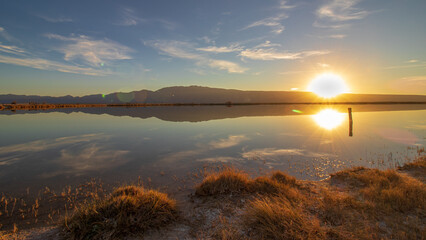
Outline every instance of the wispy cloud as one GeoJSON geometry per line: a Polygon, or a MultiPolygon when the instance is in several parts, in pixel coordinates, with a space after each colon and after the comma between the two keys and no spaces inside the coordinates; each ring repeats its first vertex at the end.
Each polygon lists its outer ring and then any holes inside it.
{"type": "Polygon", "coordinates": [[[396,65],[384,67],[384,69],[396,69],[413,68],[426,68],[426,62],[411,62],[410,64],[398,65],[396,65]],[[414,63],[416,64],[413,64],[414,63]]]}
{"type": "Polygon", "coordinates": [[[284,18],[285,19],[289,17],[285,14],[279,14],[279,15],[262,19],[254,22],[241,29],[242,30],[244,30],[256,27],[263,26],[269,27],[271,28],[273,33],[278,34],[282,33],[283,32],[285,28],[282,24],[281,22],[284,18]]]}
{"type": "Polygon", "coordinates": [[[216,46],[210,46],[202,48],[196,48],[196,50],[207,52],[218,53],[223,53],[236,52],[241,51],[241,47],[237,44],[233,44],[235,45],[227,46],[218,47],[216,46]]]}
{"type": "Polygon", "coordinates": [[[206,55],[201,54],[195,51],[198,49],[192,43],[179,41],[169,40],[158,40],[154,41],[147,41],[143,43],[158,50],[161,54],[170,56],[175,58],[186,59],[195,61],[197,65],[202,66],[206,66],[217,69],[221,70],[225,70],[231,73],[244,73],[247,69],[243,67],[236,63],[229,61],[225,60],[213,59],[206,55]]]}
{"type": "Polygon", "coordinates": [[[256,60],[291,60],[300,59],[311,56],[314,56],[328,54],[331,52],[325,50],[317,51],[312,51],[290,52],[282,52],[272,48],[268,49],[264,49],[260,48],[261,49],[249,49],[243,50],[240,54],[241,57],[256,60]]]}
{"type": "Polygon", "coordinates": [[[151,19],[147,19],[139,17],[136,12],[132,9],[130,8],[124,7],[122,8],[121,9],[121,18],[117,24],[117,25],[126,26],[135,26],[141,24],[154,23],[161,24],[161,26],[169,30],[174,30],[177,26],[178,25],[174,22],[159,18],[151,19]]]}
{"type": "Polygon", "coordinates": [[[9,146],[0,147],[0,154],[10,153],[17,152],[37,152],[46,150],[62,146],[67,145],[84,142],[88,142],[98,140],[109,138],[110,136],[100,133],[95,134],[88,134],[72,136],[63,137],[52,139],[38,140],[22,144],[11,145],[9,146]]]}
{"type": "Polygon", "coordinates": [[[0,28],[0,37],[1,37],[10,42],[15,42],[18,40],[16,39],[7,32],[5,28],[1,27],[0,28]]]}
{"type": "Polygon", "coordinates": [[[55,71],[78,74],[93,76],[105,76],[111,74],[111,72],[107,70],[101,70],[70,65],[61,63],[54,61],[38,58],[31,58],[27,57],[23,58],[4,56],[0,55],[0,63],[3,63],[27,67],[44,70],[55,71]]]}
{"type": "Polygon", "coordinates": [[[268,27],[270,28],[272,33],[276,34],[280,34],[284,31],[285,27],[282,23],[282,20],[286,19],[289,17],[286,12],[290,9],[292,9],[296,7],[296,5],[289,5],[287,0],[279,0],[278,2],[278,6],[274,7],[274,9],[280,9],[279,13],[272,16],[255,21],[241,29],[242,30],[246,30],[251,28],[260,27],[268,27]]]}
{"type": "Polygon", "coordinates": [[[211,59],[208,64],[210,67],[222,70],[225,70],[229,72],[230,73],[243,73],[247,71],[248,69],[243,67],[236,63],[230,61],[222,60],[217,60],[211,59]]]}
{"type": "Polygon", "coordinates": [[[319,18],[326,19],[332,21],[342,21],[357,20],[365,18],[369,13],[368,11],[355,7],[361,0],[330,0],[327,4],[323,5],[318,9],[317,9],[316,13],[319,18]]]}
{"type": "Polygon", "coordinates": [[[220,156],[216,157],[214,157],[198,159],[197,161],[201,162],[218,163],[228,163],[240,161],[243,161],[244,159],[232,157],[220,156]]]}
{"type": "Polygon", "coordinates": [[[210,142],[209,145],[210,146],[215,149],[227,148],[235,146],[240,144],[241,142],[249,140],[249,139],[247,136],[243,135],[231,135],[226,138],[221,139],[213,141],[210,142]]]}
{"type": "Polygon", "coordinates": [[[20,55],[26,52],[22,49],[18,47],[14,46],[4,45],[0,42],[0,52],[3,52],[12,54],[16,54],[20,55]]]}
{"type": "Polygon", "coordinates": [[[148,41],[144,42],[144,44],[152,47],[160,51],[161,54],[170,56],[172,57],[186,59],[199,60],[204,59],[202,58],[204,57],[199,54],[191,52],[194,48],[193,44],[187,42],[171,40],[157,40],[153,41],[148,41]]]}
{"type": "Polygon", "coordinates": [[[60,170],[56,172],[51,173],[48,177],[52,177],[52,176],[66,173],[67,174],[72,174],[79,175],[91,171],[97,171],[111,169],[123,165],[129,161],[129,159],[123,157],[129,153],[129,151],[123,150],[117,150],[109,149],[104,146],[100,146],[96,143],[91,143],[77,151],[74,149],[64,149],[60,150],[61,156],[53,161],[60,166],[65,168],[67,170],[60,170]]]}
{"type": "Polygon", "coordinates": [[[347,35],[343,34],[333,34],[335,35],[330,35],[329,38],[337,39],[341,39],[346,38],[347,35]]]}
{"type": "Polygon", "coordinates": [[[416,59],[415,59],[411,59],[406,62],[408,63],[416,63],[420,61],[416,59]]]}
{"type": "Polygon", "coordinates": [[[43,15],[36,15],[40,18],[48,22],[55,23],[72,22],[73,22],[73,19],[65,17],[50,17],[43,15]]]}
{"type": "Polygon", "coordinates": [[[413,93],[424,94],[424,89],[426,89],[426,76],[411,76],[409,77],[405,77],[395,80],[390,83],[390,87],[398,91],[409,93],[413,93]]]}
{"type": "Polygon", "coordinates": [[[253,48],[265,48],[276,47],[280,47],[281,45],[282,44],[275,43],[271,43],[271,41],[265,41],[265,42],[258,45],[253,48]]]}
{"type": "Polygon", "coordinates": [[[136,16],[133,9],[127,8],[122,8],[121,11],[121,15],[122,19],[120,20],[119,25],[128,26],[133,26],[138,24],[141,22],[145,22],[145,20],[136,16]]]}
{"type": "Polygon", "coordinates": [[[313,158],[330,157],[335,156],[337,155],[327,153],[311,152],[307,151],[303,149],[287,149],[267,148],[264,148],[260,149],[255,149],[248,151],[242,153],[242,157],[248,159],[257,159],[255,158],[261,159],[277,157],[288,156],[300,156],[313,158]]]}
{"type": "Polygon", "coordinates": [[[60,35],[54,34],[46,34],[47,38],[56,39],[66,42],[64,46],[57,48],[58,51],[64,53],[64,59],[68,61],[78,59],[92,66],[102,66],[109,63],[113,61],[120,60],[132,59],[132,57],[128,54],[134,50],[115,42],[107,39],[101,40],[95,40],[83,35],[77,36],[65,37],[60,35]]]}
{"type": "Polygon", "coordinates": [[[291,9],[296,7],[296,5],[288,5],[288,1],[284,0],[280,0],[279,3],[279,4],[278,8],[283,9],[291,9]]]}
{"type": "Polygon", "coordinates": [[[315,21],[313,24],[314,27],[326,29],[337,30],[341,30],[349,28],[351,25],[346,23],[340,24],[339,22],[338,24],[334,23],[320,23],[319,21],[315,21]]]}

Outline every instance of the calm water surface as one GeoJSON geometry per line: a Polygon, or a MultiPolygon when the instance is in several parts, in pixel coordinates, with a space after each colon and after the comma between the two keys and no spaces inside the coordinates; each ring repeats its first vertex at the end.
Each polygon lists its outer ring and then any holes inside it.
{"type": "Polygon", "coordinates": [[[0,192],[22,192],[28,187],[36,188],[41,186],[60,187],[70,184],[77,184],[92,178],[99,178],[107,182],[121,182],[132,181],[139,176],[165,185],[175,176],[183,176],[203,166],[225,163],[253,172],[272,169],[283,170],[300,179],[319,180],[326,178],[328,174],[350,166],[359,165],[384,169],[400,165],[422,153],[426,136],[426,105],[354,105],[350,106],[294,105],[277,105],[273,106],[217,106],[126,108],[66,109],[55,111],[28,112],[24,111],[14,113],[7,111],[0,112],[0,192]],[[353,137],[349,136],[348,106],[353,109],[353,137]]]}

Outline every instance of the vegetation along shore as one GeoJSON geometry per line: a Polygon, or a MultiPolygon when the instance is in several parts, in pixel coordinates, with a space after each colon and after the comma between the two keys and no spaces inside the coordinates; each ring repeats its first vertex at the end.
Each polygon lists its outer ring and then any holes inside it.
{"type": "Polygon", "coordinates": [[[205,170],[200,173],[193,189],[188,192],[184,198],[177,200],[166,193],[146,187],[142,183],[123,186],[110,191],[104,190],[100,182],[93,181],[75,188],[68,187],[60,193],[55,193],[47,188],[34,199],[11,198],[2,193],[0,204],[0,217],[2,225],[1,239],[177,239],[426,239],[426,157],[423,156],[401,167],[385,171],[360,167],[351,168],[330,175],[329,179],[322,181],[302,181],[278,171],[254,178],[244,172],[229,166],[223,166],[214,170],[205,170]]]}

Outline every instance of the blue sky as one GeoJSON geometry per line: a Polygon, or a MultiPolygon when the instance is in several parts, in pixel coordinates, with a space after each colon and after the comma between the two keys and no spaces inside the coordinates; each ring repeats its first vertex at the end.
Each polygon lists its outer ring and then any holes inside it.
{"type": "Polygon", "coordinates": [[[324,72],[331,72],[342,75],[353,93],[393,93],[426,94],[426,0],[332,0],[310,1],[247,0],[241,1],[219,0],[175,1],[171,0],[145,1],[12,1],[0,0],[0,93],[54,95],[79,95],[148,89],[154,90],[169,86],[193,85],[250,90],[304,90],[315,76],[324,72]]]}

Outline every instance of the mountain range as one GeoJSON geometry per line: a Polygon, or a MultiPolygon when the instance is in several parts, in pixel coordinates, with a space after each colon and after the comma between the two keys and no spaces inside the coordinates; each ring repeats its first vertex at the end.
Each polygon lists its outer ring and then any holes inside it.
{"type": "Polygon", "coordinates": [[[426,103],[426,95],[402,95],[380,94],[343,94],[331,99],[323,99],[310,92],[286,91],[247,91],[231,89],[226,89],[195,86],[177,86],[163,88],[156,91],[144,90],[128,92],[117,92],[109,94],[96,94],[77,97],[68,95],[59,97],[31,95],[22,95],[6,94],[0,95],[0,103],[7,104],[12,102],[21,103],[48,103],[57,104],[74,103],[111,104],[134,103],[153,103],[157,104],[166,103],[177,103],[188,104],[192,103],[199,104],[213,104],[236,103],[246,104],[261,103],[321,103],[325,102],[340,103],[426,103]]]}

